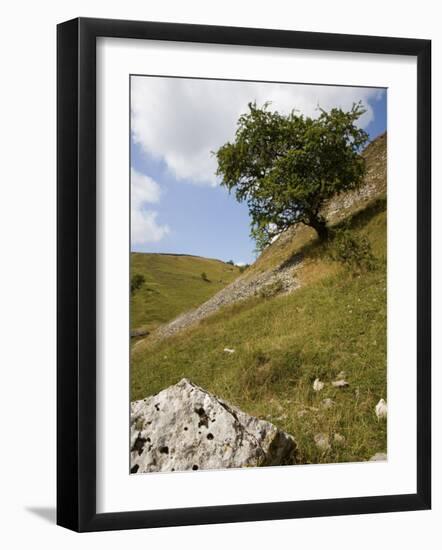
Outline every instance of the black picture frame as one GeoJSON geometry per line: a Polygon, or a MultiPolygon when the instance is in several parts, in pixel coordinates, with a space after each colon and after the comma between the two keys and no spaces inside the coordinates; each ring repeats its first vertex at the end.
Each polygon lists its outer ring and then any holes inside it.
{"type": "Polygon", "coordinates": [[[345,35],[262,29],[82,18],[57,25],[57,184],[58,188],[57,207],[58,238],[57,243],[57,418],[57,524],[79,532],[249,521],[417,510],[429,509],[431,505],[431,309],[431,256],[431,172],[431,41],[417,39],[345,35]],[[417,493],[366,497],[234,505],[108,513],[96,513],[96,194],[96,37],[109,37],[285,48],[413,56],[417,58],[417,355],[417,493]]]}

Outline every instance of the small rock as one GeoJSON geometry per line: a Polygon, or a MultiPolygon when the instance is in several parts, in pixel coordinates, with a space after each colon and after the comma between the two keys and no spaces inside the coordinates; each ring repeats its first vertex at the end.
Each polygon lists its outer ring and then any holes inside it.
{"type": "Polygon", "coordinates": [[[235,353],[235,350],[233,349],[228,348],[224,348],[223,352],[224,351],[226,353],[231,354],[235,353]]]}
{"type": "Polygon", "coordinates": [[[345,437],[342,435],[338,433],[335,433],[333,437],[335,443],[339,445],[343,445],[345,442],[345,437]]]}
{"type": "Polygon", "coordinates": [[[319,433],[314,436],[314,440],[317,447],[322,451],[326,451],[330,449],[330,444],[328,435],[323,433],[319,433]]]}
{"type": "Polygon", "coordinates": [[[297,412],[298,419],[299,418],[301,418],[308,414],[308,410],[304,409],[303,409],[297,412]]]}
{"type": "Polygon", "coordinates": [[[324,398],[321,403],[323,408],[328,409],[332,408],[335,404],[335,402],[330,398],[324,398]]]}
{"type": "Polygon", "coordinates": [[[387,459],[387,454],[385,453],[379,452],[381,453],[377,453],[370,458],[369,461],[386,461],[387,459]]]}
{"type": "Polygon", "coordinates": [[[336,388],[341,388],[348,387],[349,385],[349,384],[346,380],[342,379],[340,379],[332,382],[332,386],[336,388]]]}
{"type": "Polygon", "coordinates": [[[317,392],[321,391],[324,387],[324,382],[321,382],[317,377],[314,381],[313,385],[313,389],[316,393],[317,392]]]}
{"type": "Polygon", "coordinates": [[[375,408],[375,412],[378,420],[387,418],[387,404],[385,400],[381,398],[375,408]]]}

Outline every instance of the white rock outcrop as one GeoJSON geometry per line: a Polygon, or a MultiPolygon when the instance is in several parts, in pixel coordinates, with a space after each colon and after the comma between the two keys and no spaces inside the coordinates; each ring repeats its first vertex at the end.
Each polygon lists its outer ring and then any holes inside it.
{"type": "Polygon", "coordinates": [[[296,460],[296,444],[294,438],[269,422],[250,416],[213,395],[186,379],[182,379],[178,384],[169,387],[154,396],[131,403],[131,472],[135,473],[233,468],[294,464],[296,460]]]}

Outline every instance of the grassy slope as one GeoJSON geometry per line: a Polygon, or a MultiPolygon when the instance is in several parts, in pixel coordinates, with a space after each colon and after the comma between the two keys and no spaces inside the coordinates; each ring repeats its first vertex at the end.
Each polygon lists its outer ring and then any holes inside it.
{"type": "Polygon", "coordinates": [[[142,341],[132,355],[131,387],[132,399],[138,399],[154,393],[185,377],[238,406],[249,414],[268,419],[281,428],[295,435],[299,445],[302,463],[315,463],[365,460],[377,452],[386,451],[386,424],[375,419],[374,408],[379,399],[386,396],[386,138],[385,134],[370,144],[365,153],[367,161],[367,181],[371,187],[370,196],[360,198],[348,206],[339,204],[340,197],[330,207],[330,222],[336,225],[343,217],[351,216],[351,230],[368,236],[379,264],[377,269],[354,277],[340,265],[327,259],[323,245],[318,245],[313,232],[305,227],[290,230],[265,251],[250,269],[250,273],[276,267],[301,252],[305,260],[297,274],[303,287],[290,295],[263,299],[256,298],[224,309],[199,324],[169,339],[160,342],[142,341]],[[331,448],[326,452],[318,450],[314,443],[314,435],[325,432],[331,439],[331,448]],[[350,386],[345,389],[335,389],[330,384],[342,370],[350,386]],[[327,384],[320,393],[313,392],[312,383],[317,376],[327,384]],[[336,403],[330,410],[323,407],[322,400],[329,397],[336,403]],[[333,441],[335,432],[345,437],[344,445],[333,441]],[[223,352],[224,347],[235,348],[235,353],[230,355],[223,352]]]}
{"type": "Polygon", "coordinates": [[[386,395],[386,222],[385,201],[381,200],[352,219],[353,231],[368,235],[380,265],[379,269],[355,277],[349,274],[340,266],[327,260],[322,246],[300,242],[291,252],[296,252],[304,246],[305,262],[301,277],[310,277],[304,287],[290,295],[265,299],[255,299],[227,308],[175,337],[156,343],[144,342],[132,355],[132,399],[138,399],[154,393],[186,377],[251,414],[268,419],[283,429],[295,435],[301,450],[301,460],[306,463],[366,460],[375,453],[386,450],[386,424],[375,419],[374,408],[378,400],[386,395]],[[332,437],[335,432],[347,438],[344,444],[333,443],[330,451],[322,452],[316,448],[313,438],[319,431],[332,437]],[[345,371],[349,387],[338,391],[329,384],[341,371],[345,371]],[[313,392],[312,383],[316,377],[328,383],[320,394],[313,392]],[[335,406],[326,410],[320,402],[328,397],[335,401],[335,406]],[[235,353],[230,355],[223,352],[224,347],[235,348],[235,353]]]}
{"type": "Polygon", "coordinates": [[[144,275],[146,282],[131,298],[131,328],[142,328],[153,329],[158,325],[174,318],[178,315],[201,304],[237,277],[240,269],[218,260],[190,256],[131,253],[131,275],[138,273],[144,275]],[[204,281],[201,277],[202,271],[207,274],[209,282],[204,281]]]}

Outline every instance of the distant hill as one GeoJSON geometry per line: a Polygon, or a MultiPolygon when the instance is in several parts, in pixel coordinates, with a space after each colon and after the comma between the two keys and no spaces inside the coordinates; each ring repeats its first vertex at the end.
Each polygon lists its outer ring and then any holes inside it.
{"type": "MultiPolygon", "coordinates": [[[[371,270],[356,274],[330,258],[328,245],[319,243],[313,231],[303,226],[290,229],[264,251],[254,264],[239,278],[237,270],[230,273],[234,281],[202,304],[193,312],[184,314],[186,298],[181,296],[183,276],[167,276],[166,269],[177,269],[176,259],[155,274],[155,281],[165,280],[161,298],[169,297],[167,308],[157,301],[151,315],[162,321],[180,309],[180,317],[134,345],[131,362],[131,399],[140,399],[164,389],[185,377],[254,416],[269,420],[295,437],[301,452],[301,461],[307,463],[324,463],[367,460],[377,452],[386,452],[386,422],[378,422],[374,410],[376,403],[387,395],[387,331],[387,288],[386,133],[369,145],[364,153],[367,163],[365,182],[359,191],[335,197],[326,207],[328,221],[333,227],[345,223],[354,238],[366,238],[370,242],[377,266],[371,270]],[[174,308],[173,285],[177,285],[182,307],[174,308]],[[325,384],[321,391],[314,391],[313,383],[317,377],[325,384]],[[332,385],[338,378],[349,382],[344,389],[332,385]],[[320,449],[315,441],[318,436],[329,443],[320,449]]],[[[189,278],[195,286],[195,303],[207,289],[197,277],[204,268],[195,266],[189,278]]],[[[224,271],[225,263],[217,266],[224,271]]]]}
{"type": "Polygon", "coordinates": [[[178,315],[201,304],[235,279],[240,273],[239,268],[215,259],[211,259],[188,255],[159,254],[147,253],[131,253],[131,276],[137,274],[144,275],[145,283],[131,296],[131,329],[145,328],[150,331],[161,324],[171,320],[178,315]],[[202,278],[203,272],[207,275],[207,281],[202,278]]]}

